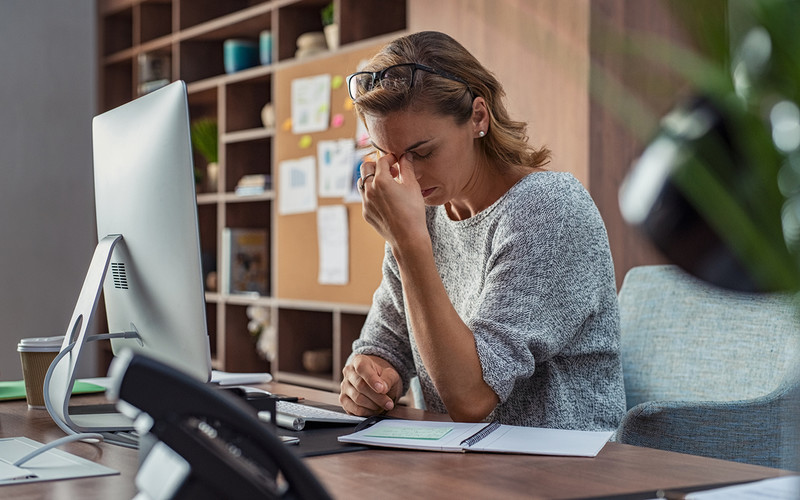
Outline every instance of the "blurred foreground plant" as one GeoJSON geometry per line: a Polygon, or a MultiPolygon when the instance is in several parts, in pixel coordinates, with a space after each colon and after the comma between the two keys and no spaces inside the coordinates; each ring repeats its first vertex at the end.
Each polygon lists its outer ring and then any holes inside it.
{"type": "Polygon", "coordinates": [[[694,94],[662,118],[658,131],[632,169],[620,191],[620,204],[624,219],[643,230],[668,257],[698,277],[727,288],[750,290],[800,290],[800,69],[800,0],[729,0],[727,18],[703,10],[711,4],[704,2],[669,2],[671,9],[698,38],[694,41],[701,51],[693,51],[651,35],[635,34],[622,41],[625,51],[647,59],[679,61],[668,68],[691,83],[694,94]],[[729,42],[735,29],[743,35],[735,43],[729,42]]]}

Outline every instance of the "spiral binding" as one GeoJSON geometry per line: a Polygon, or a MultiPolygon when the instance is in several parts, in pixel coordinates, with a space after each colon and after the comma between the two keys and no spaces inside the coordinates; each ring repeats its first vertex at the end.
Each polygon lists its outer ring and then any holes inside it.
{"type": "Polygon", "coordinates": [[[467,445],[468,448],[479,442],[495,430],[501,426],[500,422],[494,421],[484,427],[479,431],[464,440],[460,444],[460,446],[467,445]]]}

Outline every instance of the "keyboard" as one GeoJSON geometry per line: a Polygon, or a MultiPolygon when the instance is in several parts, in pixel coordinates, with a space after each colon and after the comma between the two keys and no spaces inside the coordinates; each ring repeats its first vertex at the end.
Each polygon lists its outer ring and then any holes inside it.
{"type": "MultiPolygon", "coordinates": [[[[342,412],[304,404],[285,401],[276,401],[276,425],[290,430],[297,431],[304,429],[307,422],[349,425],[353,425],[361,422],[366,418],[347,414],[342,412]]],[[[269,422],[271,418],[269,411],[261,411],[257,413],[261,420],[269,422]]]]}

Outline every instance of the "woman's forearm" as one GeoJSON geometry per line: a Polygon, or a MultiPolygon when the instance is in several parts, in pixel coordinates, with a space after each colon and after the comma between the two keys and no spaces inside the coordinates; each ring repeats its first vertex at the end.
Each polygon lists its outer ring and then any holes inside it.
{"type": "Polygon", "coordinates": [[[481,366],[472,332],[460,317],[452,305],[437,270],[429,240],[414,242],[393,250],[399,268],[411,326],[420,354],[442,400],[452,418],[457,421],[479,421],[484,419],[498,403],[498,397],[484,380],[481,366]]]}

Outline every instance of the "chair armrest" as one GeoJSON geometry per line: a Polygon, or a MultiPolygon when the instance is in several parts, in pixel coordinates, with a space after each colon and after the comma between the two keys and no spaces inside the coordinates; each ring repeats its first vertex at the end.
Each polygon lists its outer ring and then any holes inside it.
{"type": "Polygon", "coordinates": [[[767,466],[796,469],[799,463],[797,457],[800,444],[798,432],[797,405],[797,387],[783,386],[777,390],[765,396],[748,400],[723,402],[711,401],[653,401],[642,403],[629,410],[617,430],[615,440],[622,443],[767,466]]]}

